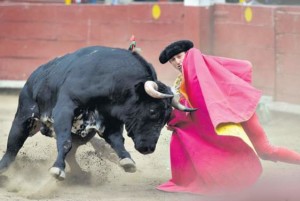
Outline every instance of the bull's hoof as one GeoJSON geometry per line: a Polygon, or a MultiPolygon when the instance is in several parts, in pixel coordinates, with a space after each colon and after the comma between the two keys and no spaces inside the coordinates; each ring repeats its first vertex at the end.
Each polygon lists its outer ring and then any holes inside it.
{"type": "Polygon", "coordinates": [[[50,174],[55,178],[61,181],[65,179],[66,175],[64,170],[62,170],[57,167],[54,167],[50,168],[50,174]]]}
{"type": "Polygon", "coordinates": [[[124,169],[125,172],[129,172],[132,173],[136,172],[136,166],[133,160],[129,158],[123,158],[125,159],[121,159],[119,162],[120,166],[124,169]]]}

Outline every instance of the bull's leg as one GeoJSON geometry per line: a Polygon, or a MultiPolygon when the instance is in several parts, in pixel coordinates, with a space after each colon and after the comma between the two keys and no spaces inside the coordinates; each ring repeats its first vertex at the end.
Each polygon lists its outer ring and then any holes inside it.
{"type": "Polygon", "coordinates": [[[8,139],[6,152],[0,162],[0,173],[4,172],[10,165],[15,159],[17,154],[23,145],[25,141],[29,135],[29,132],[26,127],[27,127],[28,123],[23,121],[18,117],[17,116],[13,122],[9,135],[8,139]]]}
{"type": "MultiPolygon", "coordinates": [[[[128,152],[125,148],[124,143],[124,137],[122,136],[122,132],[123,130],[121,126],[120,127],[118,130],[112,129],[106,127],[105,133],[108,132],[110,133],[103,136],[108,136],[104,138],[111,146],[115,151],[120,159],[119,164],[126,172],[134,172],[136,171],[136,167],[135,163],[128,152]]],[[[115,129],[117,127],[116,125],[115,129]]]]}
{"type": "Polygon", "coordinates": [[[75,104],[69,99],[65,97],[60,97],[54,109],[53,108],[54,129],[56,136],[57,149],[58,153],[57,158],[52,167],[51,169],[50,167],[50,172],[53,176],[59,180],[64,180],[65,178],[65,159],[67,154],[71,149],[72,145],[72,141],[71,132],[73,116],[74,116],[75,104]]]}
{"type": "Polygon", "coordinates": [[[20,95],[20,99],[18,109],[11,127],[8,138],[6,151],[0,162],[0,173],[4,172],[10,165],[15,159],[19,151],[28,137],[28,136],[36,133],[40,129],[34,127],[37,126],[35,117],[38,113],[38,108],[34,102],[30,99],[27,93],[23,90],[20,95]]]}

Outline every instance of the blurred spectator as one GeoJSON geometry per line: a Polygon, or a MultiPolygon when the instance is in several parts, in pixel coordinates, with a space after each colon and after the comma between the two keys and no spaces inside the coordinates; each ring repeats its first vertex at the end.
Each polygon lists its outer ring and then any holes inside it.
{"type": "Polygon", "coordinates": [[[122,4],[128,4],[132,2],[134,0],[105,0],[105,4],[115,5],[122,4]]]}
{"type": "Polygon", "coordinates": [[[239,3],[239,0],[226,0],[226,3],[239,3]]]}
{"type": "Polygon", "coordinates": [[[258,1],[254,0],[244,0],[243,4],[246,5],[259,5],[260,3],[258,1]]]}
{"type": "MultiPolygon", "coordinates": [[[[246,0],[243,2],[248,2],[249,5],[259,4],[270,5],[300,5],[300,0],[246,0]]],[[[239,3],[242,1],[238,0],[226,0],[226,3],[239,3]]]]}
{"type": "Polygon", "coordinates": [[[262,2],[262,3],[266,4],[281,5],[300,5],[300,0],[261,0],[262,2]]]}
{"type": "Polygon", "coordinates": [[[132,0],[135,2],[161,2],[159,1],[164,2],[182,2],[185,0],[132,0]]]}

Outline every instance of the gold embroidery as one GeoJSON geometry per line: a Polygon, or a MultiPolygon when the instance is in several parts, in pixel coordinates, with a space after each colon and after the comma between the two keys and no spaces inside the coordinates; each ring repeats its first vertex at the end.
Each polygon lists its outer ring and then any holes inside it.
{"type": "Polygon", "coordinates": [[[182,74],[179,74],[175,80],[173,86],[175,90],[176,94],[180,94],[180,88],[183,78],[182,74]]]}

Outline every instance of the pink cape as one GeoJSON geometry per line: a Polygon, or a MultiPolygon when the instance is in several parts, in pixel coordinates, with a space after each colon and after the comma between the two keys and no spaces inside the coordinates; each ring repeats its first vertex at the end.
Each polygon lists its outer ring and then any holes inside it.
{"type": "Polygon", "coordinates": [[[251,86],[251,64],[246,61],[203,55],[198,49],[192,48],[187,52],[183,66],[183,70],[184,84],[189,100],[181,99],[181,102],[187,106],[198,108],[196,112],[189,114],[176,110],[173,111],[171,120],[167,124],[174,129],[172,136],[170,146],[172,179],[156,188],[160,190],[172,192],[186,192],[200,194],[216,194],[240,191],[254,184],[259,177],[262,171],[262,167],[258,158],[254,151],[242,140],[238,137],[217,135],[215,130],[218,125],[222,123],[232,122],[239,123],[248,120],[255,112],[256,107],[261,96],[261,92],[251,86]]]}

